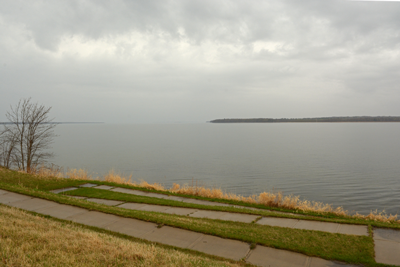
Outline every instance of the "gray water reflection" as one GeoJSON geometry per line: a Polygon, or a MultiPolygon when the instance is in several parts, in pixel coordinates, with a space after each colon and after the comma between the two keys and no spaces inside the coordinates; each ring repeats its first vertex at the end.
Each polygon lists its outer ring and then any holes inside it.
{"type": "Polygon", "coordinates": [[[72,168],[84,168],[101,176],[113,168],[125,174],[132,174],[135,181],[143,179],[149,182],[159,182],[168,187],[175,183],[192,183],[192,179],[203,185],[220,187],[226,191],[244,195],[257,194],[266,190],[282,191],[286,194],[300,195],[302,198],[342,206],[346,209],[366,213],[373,209],[385,210],[389,213],[400,213],[399,195],[400,191],[399,175],[400,143],[397,139],[400,135],[400,123],[299,123],[277,124],[177,124],[155,125],[116,125],[112,124],[60,125],[56,127],[58,136],[52,148],[57,155],[53,163],[62,166],[72,168]]]}

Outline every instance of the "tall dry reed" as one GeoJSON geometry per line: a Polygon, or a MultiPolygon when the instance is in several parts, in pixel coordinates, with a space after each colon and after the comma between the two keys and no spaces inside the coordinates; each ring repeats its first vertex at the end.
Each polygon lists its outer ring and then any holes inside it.
{"type": "Polygon", "coordinates": [[[75,169],[70,169],[65,173],[65,177],[70,179],[81,180],[93,180],[92,174],[91,176],[86,170],[80,169],[79,170],[75,169]]]}
{"type": "Polygon", "coordinates": [[[63,171],[62,167],[57,166],[57,165],[52,164],[48,166],[43,165],[37,166],[33,166],[31,169],[31,174],[41,177],[45,178],[48,177],[63,178],[65,177],[63,171]]]}

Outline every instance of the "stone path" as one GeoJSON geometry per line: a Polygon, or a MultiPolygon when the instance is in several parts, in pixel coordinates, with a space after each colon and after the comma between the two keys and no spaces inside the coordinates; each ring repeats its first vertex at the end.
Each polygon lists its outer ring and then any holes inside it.
{"type": "Polygon", "coordinates": [[[373,239],[374,237],[375,253],[375,258],[376,262],[394,265],[400,265],[400,231],[396,230],[376,228],[373,232],[374,232],[373,239]]]}
{"type": "MultiPolygon", "coordinates": [[[[368,230],[367,226],[361,225],[353,225],[334,223],[304,220],[270,217],[261,217],[257,215],[246,214],[217,211],[202,210],[190,208],[182,208],[156,205],[139,203],[124,203],[120,201],[99,199],[87,198],[88,201],[109,205],[116,206],[127,209],[150,211],[189,216],[191,217],[215,219],[241,222],[248,223],[254,222],[258,224],[299,229],[320,231],[332,233],[359,235],[368,236],[368,230]]],[[[96,186],[96,184],[85,184],[80,187],[92,187],[98,189],[109,190],[122,193],[160,198],[205,205],[232,206],[228,204],[214,202],[166,195],[162,194],[150,193],[137,190],[101,185],[102,186],[96,186]]],[[[53,190],[54,193],[65,192],[66,189],[53,190]]],[[[67,189],[70,190],[78,189],[77,187],[69,188],[67,189]]],[[[242,206],[234,206],[238,207],[242,206]]]]}
{"type": "Polygon", "coordinates": [[[252,250],[249,244],[240,241],[221,238],[213,236],[171,227],[165,226],[158,228],[156,224],[94,211],[90,211],[82,208],[67,205],[59,204],[55,202],[23,195],[3,190],[0,190],[0,203],[15,207],[58,218],[72,221],[86,225],[98,227],[125,234],[131,236],[177,247],[190,249],[229,259],[238,260],[244,259],[246,262],[261,266],[303,266],[307,267],[340,266],[345,266],[342,264],[328,261],[318,258],[306,256],[302,254],[260,246],[252,250]]]}

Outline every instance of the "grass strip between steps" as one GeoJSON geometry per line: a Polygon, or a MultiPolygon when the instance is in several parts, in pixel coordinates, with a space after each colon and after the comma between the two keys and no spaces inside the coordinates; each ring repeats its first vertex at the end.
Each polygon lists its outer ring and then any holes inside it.
{"type": "Polygon", "coordinates": [[[379,266],[374,263],[374,248],[372,236],[358,236],[326,233],[324,232],[275,227],[253,224],[197,218],[152,212],[129,210],[121,208],[99,204],[39,190],[15,185],[0,183],[0,188],[11,191],[45,199],[61,203],[121,216],[131,218],[152,222],[158,224],[171,226],[201,233],[263,245],[275,248],[288,250],[302,253],[311,256],[315,256],[330,260],[342,261],[355,264],[363,264],[367,266],[379,266]]]}

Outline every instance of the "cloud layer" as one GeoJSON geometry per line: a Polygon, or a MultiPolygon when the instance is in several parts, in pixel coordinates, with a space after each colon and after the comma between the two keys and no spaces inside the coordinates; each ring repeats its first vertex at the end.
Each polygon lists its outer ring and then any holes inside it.
{"type": "Polygon", "coordinates": [[[111,1],[14,1],[0,1],[0,94],[0,121],[5,119],[3,115],[10,105],[25,96],[51,107],[57,121],[95,121],[136,123],[147,122],[201,122],[217,118],[248,117],[297,117],[359,115],[400,115],[399,101],[400,97],[400,2],[323,1],[315,0],[230,1],[220,0],[111,1]]]}

